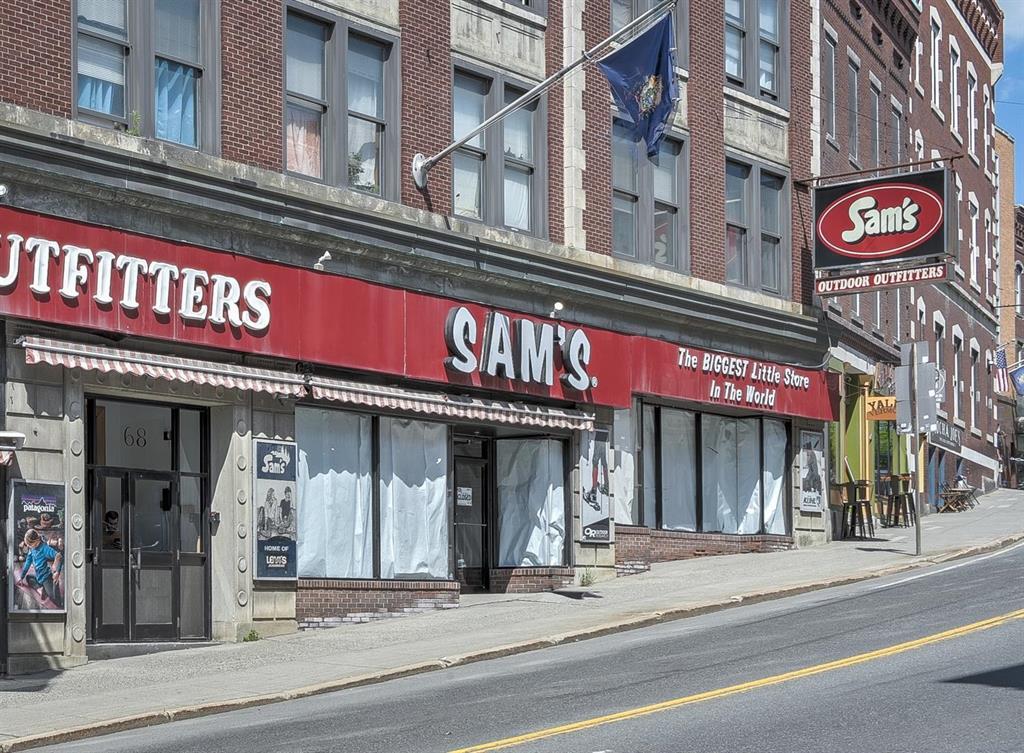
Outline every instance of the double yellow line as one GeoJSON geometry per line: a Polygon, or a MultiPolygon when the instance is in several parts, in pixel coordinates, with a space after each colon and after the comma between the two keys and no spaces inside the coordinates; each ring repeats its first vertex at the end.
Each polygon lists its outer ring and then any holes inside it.
{"type": "Polygon", "coordinates": [[[1024,619],[1024,608],[1009,613],[889,647],[748,682],[584,720],[452,751],[449,753],[481,753],[503,749],[549,738],[678,708],[685,706],[816,675],[892,656],[915,649],[1002,625],[1013,620],[1024,619]]]}

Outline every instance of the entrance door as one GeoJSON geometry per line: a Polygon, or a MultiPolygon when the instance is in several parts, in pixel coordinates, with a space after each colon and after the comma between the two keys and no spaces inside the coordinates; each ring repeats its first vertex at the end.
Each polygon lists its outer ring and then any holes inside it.
{"type": "Polygon", "coordinates": [[[93,596],[92,600],[93,638],[99,641],[124,641],[130,638],[127,610],[130,575],[128,564],[128,541],[126,537],[128,510],[128,492],[127,473],[94,471],[92,485],[91,545],[93,552],[92,582],[93,596]]]}
{"type": "Polygon", "coordinates": [[[455,493],[455,540],[456,574],[465,589],[485,591],[488,587],[488,487],[487,461],[483,459],[456,457],[454,461],[455,493]]]}

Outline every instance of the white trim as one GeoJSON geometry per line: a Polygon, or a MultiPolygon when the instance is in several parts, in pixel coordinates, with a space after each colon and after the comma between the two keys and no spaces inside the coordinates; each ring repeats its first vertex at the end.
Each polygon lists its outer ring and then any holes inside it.
{"type": "Polygon", "coordinates": [[[939,311],[934,311],[932,316],[933,328],[936,323],[941,326],[945,329],[946,325],[946,321],[944,315],[939,311]]]}
{"type": "Polygon", "coordinates": [[[861,373],[867,375],[873,375],[875,370],[874,364],[870,363],[867,358],[860,355],[848,349],[841,345],[834,345],[830,347],[829,353],[830,357],[844,364],[852,367],[861,373]]]}
{"type": "MultiPolygon", "coordinates": [[[[973,45],[982,57],[984,62],[988,67],[992,67],[992,59],[976,39],[974,33],[968,26],[961,14],[961,10],[954,4],[953,0],[946,0],[952,16],[957,20],[964,31],[968,39],[972,41],[973,45]]],[[[939,18],[939,13],[933,5],[930,9],[932,18],[939,18]]],[[[941,27],[941,20],[939,20],[940,25],[941,27]]]]}

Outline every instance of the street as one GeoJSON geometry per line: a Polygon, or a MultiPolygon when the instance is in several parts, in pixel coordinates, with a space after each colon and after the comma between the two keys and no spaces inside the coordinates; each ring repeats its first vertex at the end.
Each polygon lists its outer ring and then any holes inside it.
{"type": "Polygon", "coordinates": [[[214,753],[244,751],[302,753],[479,751],[512,749],[532,752],[809,751],[1021,751],[1024,675],[1024,545],[1009,550],[902,575],[716,613],[578,643],[322,696],[137,730],[39,750],[73,753],[214,753]]]}

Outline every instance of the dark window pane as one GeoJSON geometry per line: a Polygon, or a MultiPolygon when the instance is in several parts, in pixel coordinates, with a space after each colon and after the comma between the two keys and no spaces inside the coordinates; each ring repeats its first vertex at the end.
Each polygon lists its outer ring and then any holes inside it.
{"type": "Polygon", "coordinates": [[[762,172],[760,182],[761,228],[781,236],[782,219],[781,212],[781,200],[784,181],[781,177],[762,172]]]}
{"type": "Polygon", "coordinates": [[[727,76],[738,79],[742,79],[744,74],[743,49],[744,33],[738,29],[727,25],[725,32],[725,71],[727,76]]]}
{"type": "Polygon", "coordinates": [[[201,454],[201,416],[200,411],[180,409],[179,414],[179,470],[188,473],[198,473],[203,472],[201,454]]]}
{"type": "Polygon", "coordinates": [[[774,44],[763,40],[760,43],[759,70],[759,84],[762,92],[775,93],[777,88],[778,47],[774,44]]]}
{"type": "Polygon", "coordinates": [[[746,242],[747,234],[745,229],[732,226],[728,226],[726,244],[726,276],[727,282],[738,284],[746,284],[747,275],[746,270],[746,242]]]}
{"type": "MultiPolygon", "coordinates": [[[[454,85],[453,104],[453,113],[454,135],[456,140],[460,139],[482,123],[486,116],[486,98],[490,83],[478,77],[456,72],[454,85]]],[[[481,133],[466,143],[467,145],[482,149],[484,148],[484,138],[481,133]]]]}
{"type": "Polygon", "coordinates": [[[96,422],[95,464],[146,470],[168,471],[172,469],[172,412],[170,408],[154,405],[113,401],[97,401],[95,410],[96,422]]]}
{"type": "Polygon", "coordinates": [[[121,45],[104,41],[81,34],[78,39],[77,64],[78,107],[118,117],[125,117],[125,50],[121,45]]]}
{"type": "Polygon", "coordinates": [[[762,287],[774,291],[778,291],[780,287],[779,282],[780,271],[779,267],[781,246],[779,239],[768,235],[762,235],[761,244],[761,269],[762,287]]]}
{"type": "Polygon", "coordinates": [[[681,147],[680,142],[665,139],[662,143],[657,160],[654,164],[653,187],[654,198],[670,204],[678,204],[677,192],[678,172],[678,157],[681,147]]]}
{"type": "Polygon", "coordinates": [[[676,222],[677,214],[677,208],[655,203],[654,222],[654,236],[653,259],[657,263],[671,266],[675,266],[677,257],[676,247],[677,243],[676,222]]]}
{"type": "Polygon", "coordinates": [[[286,63],[287,90],[316,99],[322,99],[324,95],[324,70],[326,27],[322,24],[296,14],[289,14],[287,18],[286,63]]]}
{"type": "Polygon", "coordinates": [[[373,193],[380,193],[381,188],[380,175],[380,160],[382,128],[379,124],[350,115],[348,122],[348,177],[350,187],[373,193]]]}
{"type": "Polygon", "coordinates": [[[638,165],[638,145],[632,139],[625,125],[620,121],[616,120],[613,125],[612,144],[612,160],[613,186],[635,192],[636,188],[638,165]]]}
{"type": "Polygon", "coordinates": [[[779,5],[778,0],[759,0],[759,25],[761,33],[774,39],[778,39],[779,35],[779,5]]]}
{"type": "Polygon", "coordinates": [[[77,8],[79,29],[88,30],[96,30],[114,36],[126,37],[126,0],[78,0],[77,8]]]}
{"type": "Polygon", "coordinates": [[[615,253],[626,256],[635,257],[637,252],[637,229],[636,225],[637,213],[636,198],[615,193],[613,200],[613,249],[615,253]]]}
{"type": "Polygon", "coordinates": [[[187,61],[199,63],[199,0],[156,0],[155,5],[156,18],[155,41],[156,52],[187,61]]]}
{"type": "Polygon", "coordinates": [[[726,221],[741,224],[747,224],[746,189],[751,167],[730,161],[727,165],[726,186],[726,221]]]}
{"type": "Polygon", "coordinates": [[[180,498],[180,548],[182,552],[198,553],[202,551],[202,516],[203,508],[201,494],[201,478],[193,476],[181,476],[179,490],[180,498]]]}
{"type": "Polygon", "coordinates": [[[347,94],[349,111],[366,115],[380,120],[384,119],[384,63],[386,59],[386,46],[382,44],[353,34],[349,39],[346,65],[347,71],[347,94]]]}
{"type": "Polygon", "coordinates": [[[453,157],[453,173],[454,207],[455,214],[478,219],[482,219],[482,205],[483,159],[474,154],[466,152],[457,152],[453,157]]]}

